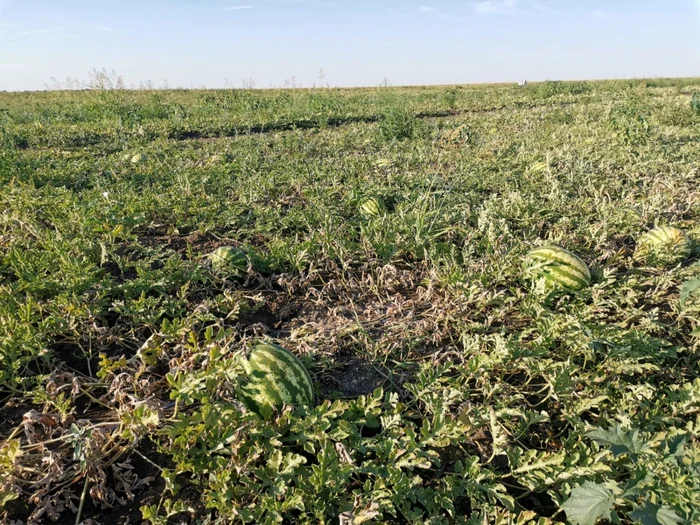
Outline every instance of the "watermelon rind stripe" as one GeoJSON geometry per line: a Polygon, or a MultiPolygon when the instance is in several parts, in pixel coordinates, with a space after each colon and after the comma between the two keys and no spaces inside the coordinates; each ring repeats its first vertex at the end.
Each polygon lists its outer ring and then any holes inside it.
{"type": "Polygon", "coordinates": [[[579,273],[567,271],[566,267],[560,266],[553,266],[546,270],[549,275],[548,281],[549,280],[565,287],[574,289],[583,288],[589,285],[589,281],[586,276],[579,273]]]}
{"type": "Polygon", "coordinates": [[[565,249],[557,246],[544,246],[533,250],[527,254],[526,258],[528,262],[526,269],[528,275],[536,279],[542,279],[551,287],[556,287],[574,290],[578,290],[588,287],[591,283],[591,276],[589,268],[581,258],[565,249]]]}
{"type": "Polygon", "coordinates": [[[233,269],[241,271],[245,271],[248,266],[248,262],[246,254],[241,250],[237,248],[229,246],[223,246],[218,248],[210,254],[211,265],[217,269],[223,269],[227,267],[233,269]]]}
{"type": "Polygon", "coordinates": [[[263,372],[265,376],[259,378],[258,384],[263,385],[266,390],[275,391],[281,400],[286,400],[294,402],[298,402],[299,386],[293,377],[289,376],[287,369],[275,361],[265,361],[258,357],[255,364],[255,372],[263,372]]]}
{"type": "Polygon", "coordinates": [[[313,391],[311,378],[304,366],[295,356],[286,350],[276,346],[268,345],[258,347],[258,352],[261,357],[267,356],[271,361],[285,362],[285,373],[292,383],[296,385],[298,378],[302,384],[305,389],[309,399],[313,399],[313,391]]]}
{"type": "Polygon", "coordinates": [[[650,264],[659,264],[663,265],[679,263],[688,258],[692,252],[691,242],[686,233],[677,228],[669,226],[659,226],[641,235],[637,243],[637,249],[635,253],[635,258],[639,260],[645,260],[650,264]]]}
{"type": "Polygon", "coordinates": [[[580,267],[583,271],[588,272],[588,269],[584,262],[576,255],[563,249],[557,249],[549,247],[545,248],[539,248],[530,252],[529,257],[541,259],[547,261],[554,261],[573,266],[580,267]]]}
{"type": "Polygon", "coordinates": [[[383,205],[377,198],[371,197],[362,203],[361,208],[362,213],[368,217],[377,217],[381,215],[383,210],[383,205]]]}
{"type": "Polygon", "coordinates": [[[281,393],[271,386],[268,381],[260,380],[255,380],[247,389],[247,390],[257,406],[268,405],[271,407],[280,407],[285,403],[281,393]]]}
{"type": "Polygon", "coordinates": [[[672,232],[670,232],[665,228],[659,228],[646,233],[649,239],[655,240],[661,243],[665,243],[669,241],[673,236],[672,232]]]}
{"type": "Polygon", "coordinates": [[[254,367],[257,371],[269,373],[273,379],[267,382],[271,384],[273,388],[279,391],[281,396],[297,400],[305,398],[310,399],[307,377],[289,363],[286,363],[279,359],[262,355],[256,355],[254,367]]]}
{"type": "Polygon", "coordinates": [[[250,388],[247,389],[257,406],[264,405],[279,409],[285,404],[303,405],[307,406],[313,404],[314,398],[313,384],[310,376],[300,361],[292,354],[279,346],[270,344],[262,344],[255,347],[249,358],[247,368],[251,382],[250,388]]]}

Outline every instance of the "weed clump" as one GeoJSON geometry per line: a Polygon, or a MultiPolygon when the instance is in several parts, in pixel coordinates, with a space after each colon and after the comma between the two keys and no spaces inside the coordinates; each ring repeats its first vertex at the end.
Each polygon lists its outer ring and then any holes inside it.
{"type": "Polygon", "coordinates": [[[382,139],[387,141],[412,139],[417,136],[421,128],[419,119],[408,109],[397,105],[389,109],[382,117],[379,124],[379,132],[382,139]]]}

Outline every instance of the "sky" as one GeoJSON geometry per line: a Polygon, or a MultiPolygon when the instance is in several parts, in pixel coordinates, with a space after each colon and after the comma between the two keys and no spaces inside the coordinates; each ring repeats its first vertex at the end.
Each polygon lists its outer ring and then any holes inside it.
{"type": "Polygon", "coordinates": [[[40,90],[52,85],[52,78],[87,80],[93,68],[115,70],[129,87],[150,80],[155,87],[217,87],[251,85],[261,88],[291,85],[310,87],[323,83],[332,86],[377,86],[386,81],[393,85],[412,85],[612,78],[700,76],[700,0],[202,0],[0,0],[0,90],[40,90]]]}

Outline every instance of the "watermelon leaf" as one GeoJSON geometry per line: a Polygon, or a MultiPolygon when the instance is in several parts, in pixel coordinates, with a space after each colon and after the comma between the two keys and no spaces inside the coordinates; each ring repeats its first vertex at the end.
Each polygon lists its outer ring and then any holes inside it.
{"type": "Polygon", "coordinates": [[[16,492],[10,491],[1,490],[0,493],[0,508],[2,508],[9,502],[13,500],[18,498],[19,496],[16,492]]]}
{"type": "Polygon", "coordinates": [[[678,516],[674,510],[670,507],[665,505],[659,505],[646,501],[643,506],[636,506],[630,517],[638,523],[642,525],[677,525],[685,521],[678,516]]]}
{"type": "Polygon", "coordinates": [[[609,445],[615,457],[625,454],[636,455],[640,454],[649,447],[648,443],[639,438],[639,429],[634,429],[628,432],[622,429],[619,424],[614,428],[607,430],[600,428],[587,433],[588,437],[603,445],[609,445]]]}
{"type": "Polygon", "coordinates": [[[684,520],[678,516],[674,510],[668,506],[662,505],[657,511],[656,515],[658,522],[662,525],[676,525],[683,522],[684,520]]]}
{"type": "Polygon", "coordinates": [[[575,525],[595,525],[598,519],[603,518],[611,520],[614,502],[614,497],[612,491],[602,484],[598,484],[591,482],[587,482],[572,490],[570,497],[561,507],[566,513],[568,520],[575,525]]]}
{"type": "Polygon", "coordinates": [[[695,278],[687,281],[682,285],[681,289],[680,298],[680,303],[683,307],[689,298],[700,290],[700,279],[695,278]]]}
{"type": "Polygon", "coordinates": [[[665,440],[661,442],[661,450],[665,451],[671,456],[679,457],[682,456],[685,450],[685,446],[687,441],[687,436],[683,435],[678,435],[673,438],[665,440]]]}

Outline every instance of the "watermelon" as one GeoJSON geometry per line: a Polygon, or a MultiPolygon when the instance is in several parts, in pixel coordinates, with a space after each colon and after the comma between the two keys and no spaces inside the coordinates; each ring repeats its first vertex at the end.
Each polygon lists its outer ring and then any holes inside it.
{"type": "Polygon", "coordinates": [[[381,200],[375,197],[371,197],[362,202],[360,207],[360,211],[365,218],[375,218],[380,216],[384,214],[384,205],[381,200]]]}
{"type": "Polygon", "coordinates": [[[695,113],[700,114],[700,92],[696,92],[693,96],[691,102],[691,107],[694,111],[695,113]]]}
{"type": "Polygon", "coordinates": [[[573,253],[561,247],[552,245],[537,248],[529,252],[526,257],[526,275],[534,282],[543,282],[546,291],[561,290],[579,291],[591,285],[591,275],[589,269],[583,260],[573,253]]]}
{"type": "Polygon", "coordinates": [[[138,153],[134,155],[131,158],[130,162],[133,164],[139,164],[145,161],[147,156],[141,153],[138,153]]]}
{"type": "Polygon", "coordinates": [[[248,267],[248,260],[246,254],[241,250],[237,248],[229,246],[223,246],[218,248],[213,252],[209,256],[211,263],[213,269],[220,272],[245,273],[248,267]]]}
{"type": "Polygon", "coordinates": [[[287,350],[277,345],[269,343],[255,345],[248,359],[244,364],[248,377],[248,382],[243,388],[242,400],[251,411],[264,416],[280,410],[286,405],[311,407],[315,399],[313,383],[309,374],[300,360],[287,350]]]}
{"type": "Polygon", "coordinates": [[[687,235],[680,229],[668,226],[659,226],[645,233],[639,238],[634,256],[636,260],[654,266],[668,266],[678,264],[684,261],[691,255],[692,247],[691,242],[687,235]]]}

